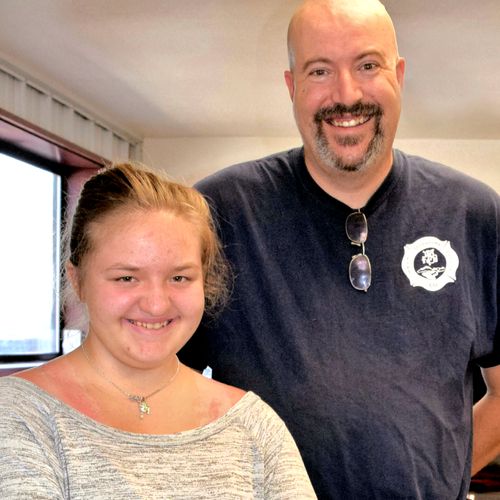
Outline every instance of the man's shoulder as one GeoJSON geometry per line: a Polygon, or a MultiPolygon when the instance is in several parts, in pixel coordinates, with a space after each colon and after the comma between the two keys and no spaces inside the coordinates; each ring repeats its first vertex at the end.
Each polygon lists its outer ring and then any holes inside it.
{"type": "Polygon", "coordinates": [[[429,190],[435,189],[442,190],[442,194],[449,193],[450,195],[459,194],[480,200],[485,198],[492,201],[498,205],[500,200],[498,193],[491,187],[480,180],[471,176],[448,165],[426,158],[416,155],[408,154],[395,149],[395,162],[400,165],[404,170],[407,178],[413,187],[417,187],[421,185],[429,190]]]}
{"type": "Polygon", "coordinates": [[[292,149],[272,154],[258,159],[247,161],[226,167],[206,177],[195,184],[195,188],[205,194],[214,194],[221,190],[227,191],[229,185],[234,191],[241,187],[245,189],[269,186],[273,181],[278,179],[283,180],[291,175],[303,157],[302,148],[292,149]]]}

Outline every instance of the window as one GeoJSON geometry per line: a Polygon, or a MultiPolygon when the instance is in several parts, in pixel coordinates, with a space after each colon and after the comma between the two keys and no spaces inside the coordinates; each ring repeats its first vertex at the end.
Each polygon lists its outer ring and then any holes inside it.
{"type": "Polygon", "coordinates": [[[3,243],[0,247],[0,260],[2,268],[2,287],[4,296],[2,300],[2,327],[0,331],[0,356],[27,356],[50,357],[58,354],[60,342],[59,319],[59,277],[61,210],[61,176],[37,166],[0,153],[0,174],[2,180],[0,184],[0,228],[3,243]]]}
{"type": "Polygon", "coordinates": [[[106,160],[5,111],[0,108],[0,228],[1,232],[0,257],[2,272],[2,326],[0,330],[0,377],[62,354],[61,335],[73,333],[64,330],[65,318],[61,317],[59,297],[60,235],[64,212],[73,204],[83,182],[99,168],[107,164],[106,160]]]}

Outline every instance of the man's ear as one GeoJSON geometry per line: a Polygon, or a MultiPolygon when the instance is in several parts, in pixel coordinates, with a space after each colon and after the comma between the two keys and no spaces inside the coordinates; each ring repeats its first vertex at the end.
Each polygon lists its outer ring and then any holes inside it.
{"type": "Polygon", "coordinates": [[[294,93],[295,89],[294,82],[294,77],[292,71],[288,70],[287,69],[284,73],[285,80],[287,85],[290,97],[293,103],[294,97],[294,93]]]}
{"type": "Polygon", "coordinates": [[[396,69],[396,74],[399,85],[401,89],[403,89],[404,83],[404,76],[405,72],[406,62],[404,58],[400,57],[397,62],[396,69]]]}

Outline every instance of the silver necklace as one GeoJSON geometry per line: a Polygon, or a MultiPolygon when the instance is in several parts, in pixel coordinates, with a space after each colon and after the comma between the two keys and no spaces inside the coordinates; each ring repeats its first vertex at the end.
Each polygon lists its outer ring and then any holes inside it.
{"type": "Polygon", "coordinates": [[[111,380],[91,361],[83,342],[81,346],[82,351],[88,363],[103,379],[109,383],[131,401],[138,404],[139,414],[140,418],[143,419],[144,415],[148,415],[151,413],[151,409],[147,400],[167,387],[176,377],[180,368],[180,363],[176,354],[177,367],[174,373],[166,383],[159,388],[149,394],[144,396],[131,394],[121,388],[111,380]]]}

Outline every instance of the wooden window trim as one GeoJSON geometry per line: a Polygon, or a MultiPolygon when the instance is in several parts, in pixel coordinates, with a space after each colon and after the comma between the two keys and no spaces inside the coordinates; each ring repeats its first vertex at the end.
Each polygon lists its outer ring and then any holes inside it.
{"type": "Polygon", "coordinates": [[[0,109],[0,141],[6,145],[11,145],[18,149],[32,154],[55,163],[67,166],[71,168],[89,168],[91,169],[100,168],[109,163],[107,160],[35,125],[1,108],[0,109]]]}
{"type": "MultiPolygon", "coordinates": [[[[96,170],[110,164],[110,161],[35,125],[5,110],[0,107],[0,152],[37,164],[54,172],[63,178],[63,210],[69,210],[74,203],[82,185],[96,170]]],[[[21,369],[1,363],[0,370],[0,376],[12,374],[21,369]]]]}

